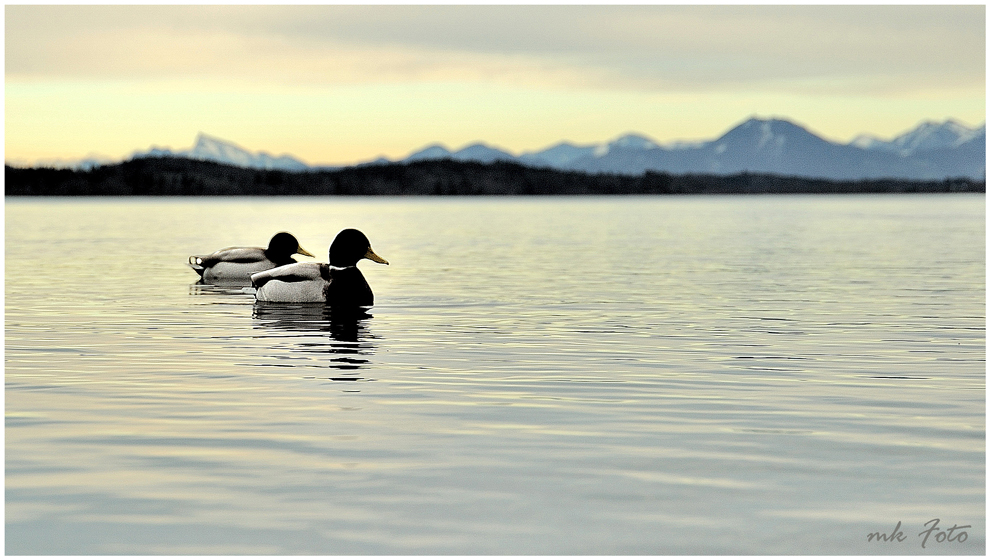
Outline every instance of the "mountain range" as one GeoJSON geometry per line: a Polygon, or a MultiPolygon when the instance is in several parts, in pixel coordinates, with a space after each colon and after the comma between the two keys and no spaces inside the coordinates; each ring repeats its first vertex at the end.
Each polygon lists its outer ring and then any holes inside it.
{"type": "MultiPolygon", "coordinates": [[[[841,180],[892,178],[918,180],[939,180],[949,177],[966,177],[983,181],[986,169],[986,124],[971,129],[951,119],[943,122],[923,122],[915,128],[887,141],[870,135],[860,135],[847,144],[831,142],[786,119],[753,117],[739,124],[714,140],[662,145],[640,134],[628,134],[608,142],[585,145],[562,142],[544,149],[517,155],[482,143],[476,143],[453,152],[439,143],[427,146],[396,162],[383,158],[357,165],[370,165],[441,159],[487,163],[505,161],[560,170],[635,175],[650,171],[678,174],[710,174],[727,175],[745,172],[841,180]]],[[[296,171],[340,168],[324,166],[311,166],[290,155],[273,156],[264,152],[251,152],[232,143],[200,133],[192,149],[174,152],[164,147],[134,153],[132,157],[173,156],[212,161],[250,168],[296,171]]]]}
{"type": "Polygon", "coordinates": [[[197,137],[194,145],[191,149],[174,152],[167,148],[152,147],[148,152],[137,152],[131,157],[185,157],[191,159],[220,162],[241,167],[263,169],[276,169],[290,171],[304,171],[311,168],[307,164],[289,155],[272,156],[266,152],[259,152],[253,153],[230,142],[201,133],[197,137]]]}

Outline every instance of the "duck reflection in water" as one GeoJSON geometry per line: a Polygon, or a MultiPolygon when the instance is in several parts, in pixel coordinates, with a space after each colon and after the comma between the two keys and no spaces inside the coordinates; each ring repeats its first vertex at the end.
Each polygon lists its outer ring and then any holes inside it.
{"type": "Polygon", "coordinates": [[[238,284],[211,284],[200,281],[189,285],[189,295],[198,296],[208,296],[213,295],[224,296],[237,296],[246,298],[249,297],[254,299],[254,291],[252,288],[243,286],[238,284]]]}
{"type": "MultiPolygon", "coordinates": [[[[374,352],[374,346],[371,341],[374,337],[368,331],[368,320],[373,317],[366,308],[354,307],[333,307],[325,304],[303,303],[284,303],[254,302],[253,317],[264,329],[276,329],[304,335],[309,334],[329,335],[320,342],[308,341],[299,345],[299,351],[310,353],[327,353],[331,356],[329,367],[341,370],[357,370],[365,367],[371,363],[366,357],[374,352]]],[[[361,377],[329,377],[336,381],[359,381],[361,377]]]]}

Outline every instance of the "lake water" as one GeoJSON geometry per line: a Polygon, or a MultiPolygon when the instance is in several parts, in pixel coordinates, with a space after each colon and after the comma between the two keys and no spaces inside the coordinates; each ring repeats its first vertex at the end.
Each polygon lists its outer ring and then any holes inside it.
{"type": "Polygon", "coordinates": [[[6,553],[17,554],[983,554],[985,549],[985,198],[982,194],[858,196],[585,197],[577,198],[6,199],[5,215],[6,553]],[[274,232],[288,230],[322,261],[337,230],[359,227],[390,266],[361,261],[378,303],[361,319],[329,318],[321,306],[258,305],[246,290],[199,286],[185,259],[230,245],[265,245],[274,232]],[[899,521],[903,542],[867,542],[870,532],[892,533],[899,521]],[[938,518],[922,549],[926,522],[938,518]]]}

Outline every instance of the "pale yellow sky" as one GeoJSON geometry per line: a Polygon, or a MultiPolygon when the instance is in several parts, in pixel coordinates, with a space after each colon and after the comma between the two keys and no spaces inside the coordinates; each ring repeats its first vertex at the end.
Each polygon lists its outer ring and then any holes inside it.
{"type": "Polygon", "coordinates": [[[832,140],[847,141],[863,131],[888,138],[927,120],[954,118],[972,127],[985,121],[985,6],[5,6],[5,159],[20,163],[98,155],[120,158],[155,145],[180,149],[190,147],[198,131],[230,140],[250,150],[292,154],[312,164],[353,163],[382,155],[396,159],[435,141],[455,149],[479,140],[516,153],[543,148],[562,140],[590,144],[635,131],[660,141],[713,138],[751,115],[787,117],[832,140]]]}

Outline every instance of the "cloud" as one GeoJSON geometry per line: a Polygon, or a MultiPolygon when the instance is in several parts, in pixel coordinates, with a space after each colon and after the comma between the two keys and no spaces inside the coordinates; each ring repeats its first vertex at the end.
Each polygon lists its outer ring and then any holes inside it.
{"type": "Polygon", "coordinates": [[[6,11],[6,70],[8,79],[146,79],[191,78],[245,80],[285,85],[319,86],[362,83],[471,81],[509,83],[548,88],[600,88],[666,92],[738,89],[833,93],[909,92],[933,87],[982,88],[985,81],[985,7],[979,6],[503,6],[7,6],[6,11]]]}

